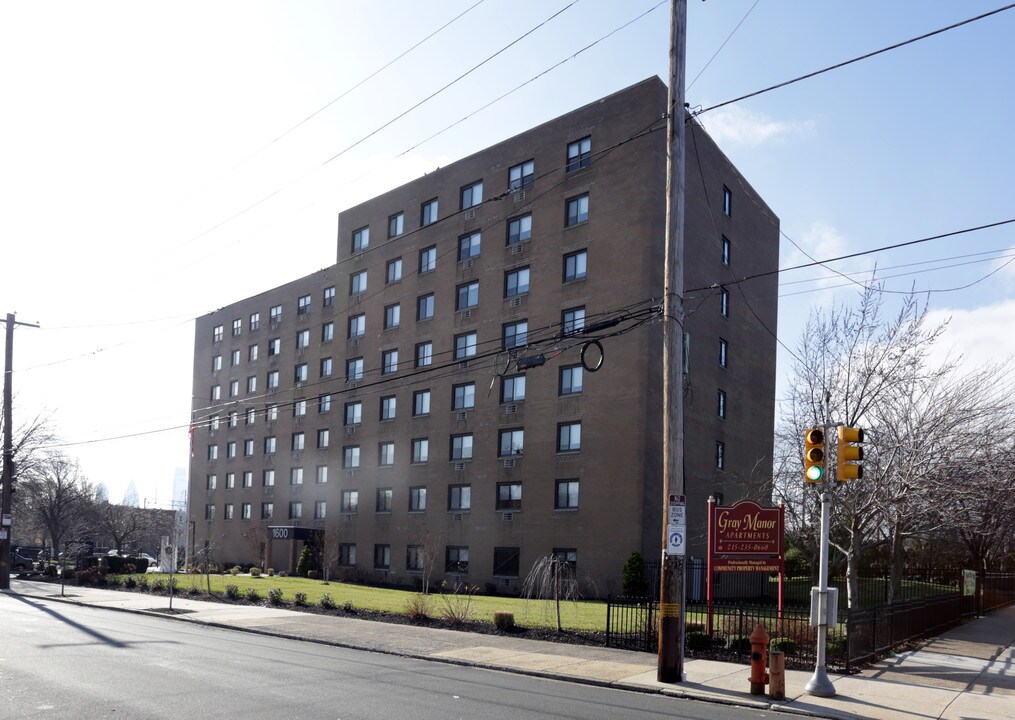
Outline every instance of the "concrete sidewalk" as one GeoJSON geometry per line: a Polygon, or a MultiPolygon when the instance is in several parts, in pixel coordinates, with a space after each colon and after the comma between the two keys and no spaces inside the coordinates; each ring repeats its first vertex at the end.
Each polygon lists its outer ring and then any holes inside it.
{"type": "MultiPolygon", "coordinates": [[[[558,679],[829,718],[921,718],[1005,720],[1015,717],[1015,607],[1010,607],[951,630],[916,651],[890,658],[855,676],[829,675],[838,694],[831,698],[812,697],[803,692],[812,672],[786,671],[786,701],[777,702],[749,694],[748,666],[693,658],[685,663],[686,682],[670,685],[656,682],[656,657],[651,654],[361,620],[342,616],[328,616],[263,606],[235,605],[175,597],[172,606],[183,613],[165,616],[178,620],[384,653],[558,679]]],[[[68,585],[63,598],[57,585],[12,579],[11,592],[26,597],[134,612],[166,615],[168,597],[68,585]]]]}

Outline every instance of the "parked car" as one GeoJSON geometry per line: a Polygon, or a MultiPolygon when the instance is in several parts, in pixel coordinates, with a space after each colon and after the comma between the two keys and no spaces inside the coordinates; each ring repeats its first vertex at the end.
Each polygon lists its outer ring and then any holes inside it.
{"type": "Polygon", "coordinates": [[[26,572],[34,569],[36,565],[34,561],[17,553],[10,553],[10,566],[13,571],[26,572]]]}

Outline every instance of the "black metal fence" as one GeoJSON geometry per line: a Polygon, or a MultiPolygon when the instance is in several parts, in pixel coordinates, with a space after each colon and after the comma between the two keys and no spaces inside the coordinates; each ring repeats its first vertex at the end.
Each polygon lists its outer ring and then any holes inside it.
{"type": "MultiPolygon", "coordinates": [[[[890,594],[898,599],[889,603],[875,603],[890,581],[887,572],[878,577],[859,579],[853,610],[848,610],[844,588],[839,595],[839,622],[829,628],[825,662],[832,671],[850,672],[904,644],[939,633],[979,614],[1015,603],[1015,573],[977,573],[975,588],[963,586],[961,570],[938,570],[908,571],[890,594]]],[[[714,602],[710,622],[708,609],[697,590],[689,564],[686,602],[685,651],[687,656],[747,661],[751,652],[748,637],[759,622],[785,652],[789,665],[814,666],[818,629],[809,625],[809,583],[806,607],[800,598],[786,593],[786,603],[781,613],[775,606],[775,598],[759,603],[755,585],[749,585],[750,595],[744,599],[722,598],[714,602]]],[[[654,597],[626,598],[610,598],[607,603],[606,646],[649,652],[657,652],[658,602],[654,597]]]]}

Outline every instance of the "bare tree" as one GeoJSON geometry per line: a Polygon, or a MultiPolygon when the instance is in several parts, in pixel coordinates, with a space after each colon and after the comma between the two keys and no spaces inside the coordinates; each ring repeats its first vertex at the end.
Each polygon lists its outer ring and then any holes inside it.
{"type": "Polygon", "coordinates": [[[27,526],[48,537],[56,551],[66,536],[91,530],[94,526],[95,489],[81,474],[77,462],[58,452],[51,452],[37,456],[30,470],[19,469],[20,480],[17,495],[17,512],[27,526]]]}
{"type": "Polygon", "coordinates": [[[97,512],[98,518],[98,525],[97,529],[100,534],[107,535],[118,552],[122,552],[126,546],[134,542],[147,530],[148,518],[144,512],[139,508],[126,505],[117,505],[106,503],[99,505],[97,512]]]}
{"type": "Polygon", "coordinates": [[[561,601],[571,601],[576,602],[581,599],[581,593],[573,564],[561,557],[552,554],[537,558],[522,584],[522,594],[527,600],[536,599],[548,599],[554,601],[556,628],[557,632],[562,632],[561,601]]]}
{"type": "Polygon", "coordinates": [[[430,581],[437,564],[440,560],[444,543],[444,538],[442,533],[432,530],[426,525],[419,541],[422,565],[421,571],[422,593],[426,595],[429,591],[430,581]]]}
{"type": "Polygon", "coordinates": [[[341,534],[340,525],[336,524],[329,529],[325,530],[320,541],[320,555],[324,579],[326,581],[330,581],[332,568],[338,565],[341,558],[341,534]]]}

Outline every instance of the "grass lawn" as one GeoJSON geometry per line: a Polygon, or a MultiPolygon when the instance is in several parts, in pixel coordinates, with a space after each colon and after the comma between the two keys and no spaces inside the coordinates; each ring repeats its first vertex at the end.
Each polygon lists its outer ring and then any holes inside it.
{"type": "MultiPolygon", "coordinates": [[[[884,603],[887,596],[889,580],[885,578],[858,578],[858,607],[869,607],[884,603]]],[[[957,588],[951,585],[903,579],[901,585],[899,598],[907,600],[918,599],[956,592],[957,588]]],[[[787,578],[784,582],[784,597],[787,605],[809,605],[812,584],[810,578],[805,577],[787,578]]],[[[846,590],[844,578],[829,579],[829,587],[838,587],[840,607],[844,607],[846,602],[846,590]]],[[[776,579],[770,581],[775,587],[776,579]]]]}
{"type": "MultiPolygon", "coordinates": [[[[336,605],[341,606],[348,602],[355,609],[382,611],[393,613],[404,613],[407,601],[418,593],[407,591],[293,577],[235,575],[219,575],[175,574],[177,592],[185,592],[192,584],[201,592],[207,592],[209,577],[212,593],[223,595],[227,585],[236,585],[243,596],[249,588],[255,588],[261,598],[266,598],[269,589],[281,588],[285,600],[291,602],[297,592],[306,593],[308,604],[319,604],[322,595],[328,594],[336,605]]],[[[555,616],[552,602],[505,596],[474,595],[472,599],[473,607],[472,619],[492,622],[494,611],[511,611],[514,615],[516,624],[525,627],[555,627],[555,616]]],[[[561,621],[564,629],[577,630],[605,631],[606,615],[606,603],[599,601],[561,602],[561,621]]],[[[440,618],[441,599],[438,594],[432,592],[429,615],[440,618]]],[[[168,579],[168,575],[149,574],[133,576],[138,579],[144,576],[150,583],[154,578],[168,579]]]]}

